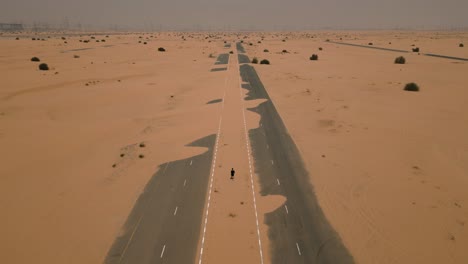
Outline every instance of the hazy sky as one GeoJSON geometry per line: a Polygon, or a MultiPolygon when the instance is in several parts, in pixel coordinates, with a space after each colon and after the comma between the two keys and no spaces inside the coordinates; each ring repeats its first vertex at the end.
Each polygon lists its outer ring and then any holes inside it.
{"type": "Polygon", "coordinates": [[[407,27],[443,28],[452,27],[468,27],[468,0],[0,0],[0,22],[10,22],[64,24],[68,20],[70,25],[76,24],[105,26],[116,25],[150,29],[152,24],[154,29],[158,29],[160,25],[166,28],[177,26],[195,30],[197,26],[215,29],[230,25],[232,29],[241,27],[245,29],[318,28],[328,27],[333,28],[384,28],[407,27]]]}

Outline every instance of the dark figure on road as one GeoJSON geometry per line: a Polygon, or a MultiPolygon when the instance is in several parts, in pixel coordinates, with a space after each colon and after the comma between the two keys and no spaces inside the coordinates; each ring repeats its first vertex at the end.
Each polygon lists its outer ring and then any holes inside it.
{"type": "Polygon", "coordinates": [[[234,179],[235,171],[232,167],[231,172],[231,179],[234,179]]]}

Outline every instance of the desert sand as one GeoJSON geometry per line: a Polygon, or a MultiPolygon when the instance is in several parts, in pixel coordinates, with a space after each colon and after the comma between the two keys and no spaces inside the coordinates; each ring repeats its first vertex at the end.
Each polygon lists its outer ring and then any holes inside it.
{"type": "MultiPolygon", "coordinates": [[[[60,34],[24,34],[20,36],[4,34],[0,39],[0,183],[0,247],[0,258],[9,263],[101,263],[145,185],[160,164],[202,153],[205,149],[184,146],[194,140],[218,132],[220,104],[205,104],[226,95],[227,119],[242,122],[241,109],[255,106],[260,102],[247,102],[243,107],[238,92],[237,58],[232,55],[227,72],[211,72],[216,56],[236,48],[225,49],[223,41],[243,40],[248,57],[268,58],[272,65],[254,65],[296,144],[300,150],[322,209],[357,263],[466,263],[468,259],[468,191],[468,149],[467,62],[418,55],[340,45],[325,40],[408,50],[417,46],[421,52],[468,58],[468,48],[458,48],[459,43],[468,44],[468,32],[361,32],[338,32],[204,33],[60,34]],[[404,92],[403,85],[414,81],[421,87],[421,92],[404,92]],[[29,61],[35,55],[50,66],[50,71],[39,71],[37,62],[29,61]],[[406,56],[407,64],[395,65],[393,60],[400,55],[406,56]],[[311,53],[319,54],[318,61],[309,61],[311,53]],[[32,41],[31,37],[39,37],[45,41],[32,41]],[[157,52],[158,47],[164,47],[167,52],[157,52]]],[[[215,247],[229,242],[249,252],[235,255],[222,263],[241,261],[258,264],[256,229],[248,172],[239,174],[239,188],[229,187],[229,179],[215,177],[214,189],[204,259],[210,264],[228,257],[215,247]],[[222,231],[230,220],[233,227],[230,240],[222,231]],[[236,218],[230,217],[227,206],[236,207],[236,218]]],[[[215,167],[227,169],[229,156],[244,155],[241,167],[248,167],[247,151],[242,127],[232,132],[234,125],[222,131],[220,147],[229,150],[220,154],[215,167]],[[240,137],[244,142],[231,142],[240,137]]],[[[273,210],[283,202],[283,198],[264,200],[257,193],[261,239],[265,262],[269,264],[267,228],[263,223],[263,214],[273,210]]],[[[246,116],[248,130],[258,126],[258,116],[250,112],[246,116]]]]}

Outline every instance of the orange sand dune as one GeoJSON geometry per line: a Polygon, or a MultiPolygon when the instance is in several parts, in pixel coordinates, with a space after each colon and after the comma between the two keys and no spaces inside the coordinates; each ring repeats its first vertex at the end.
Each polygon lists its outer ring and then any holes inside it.
{"type": "MultiPolygon", "coordinates": [[[[222,41],[243,38],[248,56],[271,60],[271,65],[254,66],[302,154],[319,201],[328,219],[358,263],[468,263],[468,257],[468,173],[468,89],[468,62],[429,57],[415,53],[399,53],[334,44],[326,40],[408,50],[418,46],[422,53],[433,53],[468,58],[468,48],[458,48],[459,43],[468,44],[468,34],[464,32],[344,32],[303,32],[216,34],[206,40],[207,33],[167,33],[99,35],[100,43],[86,34],[67,36],[66,43],[58,35],[38,34],[46,41],[32,41],[30,37],[4,35],[0,40],[0,188],[0,259],[7,263],[101,263],[139,195],[159,164],[201,153],[205,149],[184,147],[188,142],[217,132],[219,106],[205,103],[218,98],[226,75],[209,72],[216,60],[208,56],[228,52],[222,41]],[[48,64],[52,70],[39,72],[37,62],[29,61],[34,55],[48,64]],[[402,91],[407,82],[416,82],[422,90],[417,93],[402,91]],[[405,56],[408,64],[398,65],[392,62],[399,55],[405,56]],[[319,54],[319,61],[308,60],[313,53],[319,54]],[[158,47],[164,47],[167,52],[157,52],[158,47]],[[89,38],[89,43],[78,42],[89,38]]],[[[265,211],[274,210],[281,201],[259,199],[259,208],[265,211]]],[[[223,259],[213,252],[209,259],[223,259]]],[[[258,119],[249,113],[250,123],[258,119]]],[[[261,223],[260,231],[268,227],[261,223]]]]}

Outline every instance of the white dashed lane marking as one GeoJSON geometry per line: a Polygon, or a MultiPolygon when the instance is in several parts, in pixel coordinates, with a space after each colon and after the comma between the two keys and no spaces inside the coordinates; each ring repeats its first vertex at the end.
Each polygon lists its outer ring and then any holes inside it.
{"type": "Polygon", "coordinates": [[[277,184],[280,185],[280,182],[278,178],[277,180],[277,184]]]}
{"type": "Polygon", "coordinates": [[[177,205],[174,212],[174,217],[177,213],[178,209],[177,205]]]}
{"type": "MultiPolygon", "coordinates": [[[[200,264],[202,263],[204,248],[205,239],[207,226],[207,222],[209,213],[211,199],[213,180],[214,176],[214,172],[216,164],[217,153],[219,144],[220,133],[221,129],[223,113],[225,101],[226,90],[228,85],[228,80],[229,82],[228,76],[226,76],[224,85],[224,89],[221,106],[220,113],[218,129],[216,139],[214,150],[214,153],[212,163],[211,173],[210,180],[210,184],[208,194],[207,205],[205,215],[204,225],[202,239],[201,243],[199,259],[198,263],[200,264]]],[[[229,68],[229,63],[228,65],[228,70],[229,68]]]]}
{"type": "Polygon", "coordinates": [[[183,184],[185,188],[186,184],[186,180],[184,180],[184,184],[183,184]]]}
{"type": "Polygon", "coordinates": [[[299,246],[297,242],[296,241],[296,245],[298,252],[298,254],[301,255],[301,251],[299,246]]]}
{"type": "Polygon", "coordinates": [[[160,258],[162,258],[164,254],[166,246],[167,245],[164,245],[161,253],[160,258]]]}
{"type": "Polygon", "coordinates": [[[190,165],[191,166],[193,161],[194,160],[191,160],[190,165]]]}
{"type": "MultiPolygon", "coordinates": [[[[240,99],[242,103],[242,112],[244,123],[244,130],[246,141],[246,146],[249,165],[250,178],[252,191],[253,201],[255,213],[256,226],[259,249],[260,259],[260,263],[263,264],[264,262],[263,257],[263,253],[261,239],[259,223],[258,218],[257,208],[256,204],[255,189],[253,178],[252,167],[252,162],[250,150],[250,144],[248,132],[246,123],[245,108],[244,98],[244,94],[242,90],[242,85],[241,87],[242,82],[241,78],[239,77],[239,81],[240,99]]],[[[240,69],[239,71],[239,76],[240,76],[240,69]]]]}
{"type": "Polygon", "coordinates": [[[289,214],[288,208],[286,204],[285,206],[285,209],[287,214],[289,214]]]}

